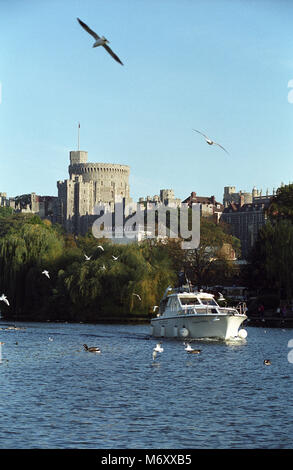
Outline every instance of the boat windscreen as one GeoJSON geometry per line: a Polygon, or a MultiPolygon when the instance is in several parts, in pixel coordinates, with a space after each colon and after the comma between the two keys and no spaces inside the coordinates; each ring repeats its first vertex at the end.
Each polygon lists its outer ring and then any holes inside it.
{"type": "Polygon", "coordinates": [[[200,304],[199,300],[195,297],[180,297],[180,301],[182,305],[196,305],[200,304]]]}
{"type": "Polygon", "coordinates": [[[215,305],[213,306],[217,305],[217,304],[214,299],[201,298],[201,300],[200,298],[202,304],[207,305],[215,305]]]}

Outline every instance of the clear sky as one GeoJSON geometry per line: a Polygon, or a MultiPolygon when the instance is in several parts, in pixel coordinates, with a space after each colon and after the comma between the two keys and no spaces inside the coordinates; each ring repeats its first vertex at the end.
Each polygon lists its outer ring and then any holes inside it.
{"type": "Polygon", "coordinates": [[[88,151],[89,162],[117,163],[130,165],[130,192],[133,199],[143,196],[158,194],[160,189],[174,188],[176,197],[184,199],[193,191],[202,196],[216,195],[217,200],[222,201],[224,186],[236,186],[237,190],[251,191],[254,186],[270,193],[282,183],[293,182],[293,105],[288,98],[288,82],[293,79],[293,1],[245,0],[0,0],[0,77],[1,87],[0,122],[0,190],[10,196],[33,192],[42,195],[57,195],[57,181],[68,178],[69,151],[77,149],[77,128],[80,121],[80,149],[88,151]],[[121,67],[102,47],[92,48],[94,40],[77,22],[77,16],[110,42],[110,46],[123,62],[121,67]],[[227,149],[229,156],[217,146],[209,146],[192,128],[201,130],[227,149]]]}

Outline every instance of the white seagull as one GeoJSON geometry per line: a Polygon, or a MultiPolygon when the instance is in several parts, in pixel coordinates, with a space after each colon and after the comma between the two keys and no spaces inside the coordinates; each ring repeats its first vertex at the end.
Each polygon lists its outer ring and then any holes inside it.
{"type": "Polygon", "coordinates": [[[154,361],[157,355],[157,352],[154,348],[152,354],[153,359],[154,361]]]}
{"type": "Polygon", "coordinates": [[[198,354],[202,351],[201,350],[197,350],[192,348],[189,343],[185,343],[183,344],[187,347],[185,347],[185,351],[189,352],[187,353],[193,353],[198,354]]]}
{"type": "Polygon", "coordinates": [[[204,137],[206,141],[209,145],[217,145],[221,148],[228,154],[228,152],[224,147],[210,139],[210,138],[198,130],[194,129],[192,129],[196,132],[197,132],[203,136],[204,136],[204,137]]]}
{"type": "Polygon", "coordinates": [[[104,250],[103,246],[100,245],[96,247],[99,248],[103,251],[104,251],[104,250]]]}
{"type": "Polygon", "coordinates": [[[42,275],[43,274],[49,278],[50,280],[50,276],[48,271],[47,270],[43,270],[45,271],[42,271],[42,275]]]}
{"type": "Polygon", "coordinates": [[[164,351],[164,350],[161,346],[162,343],[160,341],[153,350],[153,351],[160,352],[160,353],[164,351]]]}
{"type": "Polygon", "coordinates": [[[86,261],[90,260],[91,259],[91,255],[90,257],[85,254],[84,254],[86,261]]]}
{"type": "Polygon", "coordinates": [[[110,42],[103,36],[101,37],[87,26],[84,22],[77,18],[77,19],[79,23],[88,33],[94,37],[95,41],[93,45],[93,47],[103,46],[108,53],[118,62],[122,65],[123,65],[122,61],[119,58],[112,50],[107,44],[110,42]]]}
{"type": "Polygon", "coordinates": [[[153,311],[154,313],[156,309],[160,307],[156,305],[154,306],[153,307],[153,311]]]}
{"type": "Polygon", "coordinates": [[[9,307],[10,304],[7,298],[3,293],[1,297],[0,296],[0,301],[4,301],[9,307]]]}
{"type": "Polygon", "coordinates": [[[142,300],[140,296],[138,294],[134,293],[131,295],[137,296],[140,301],[142,300]]]}
{"type": "Polygon", "coordinates": [[[112,256],[113,260],[118,260],[119,256],[117,257],[116,258],[113,254],[112,256]]]}

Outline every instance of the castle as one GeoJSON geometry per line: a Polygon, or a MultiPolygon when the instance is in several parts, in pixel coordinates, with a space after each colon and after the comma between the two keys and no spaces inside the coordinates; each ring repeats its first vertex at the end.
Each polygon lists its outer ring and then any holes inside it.
{"type": "Polygon", "coordinates": [[[131,202],[129,187],[129,176],[130,170],[129,166],[125,165],[105,163],[93,163],[87,162],[88,156],[88,152],[79,150],[70,152],[69,179],[64,181],[57,181],[58,195],[58,212],[57,221],[69,232],[76,234],[85,234],[92,225],[96,218],[94,211],[94,206],[100,203],[108,204],[110,210],[113,210],[115,201],[118,197],[124,199],[126,204],[131,202]]]}

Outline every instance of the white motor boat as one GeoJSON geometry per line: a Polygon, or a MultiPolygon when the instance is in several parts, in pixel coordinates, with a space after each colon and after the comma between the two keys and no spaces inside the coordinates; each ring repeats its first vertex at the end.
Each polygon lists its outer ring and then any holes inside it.
{"type": "Polygon", "coordinates": [[[240,325],[244,322],[247,317],[244,310],[238,309],[234,307],[220,307],[216,301],[213,294],[195,291],[185,291],[184,288],[173,289],[167,288],[160,305],[158,315],[151,319],[151,335],[155,337],[178,338],[209,338],[227,340],[237,338],[246,338],[247,332],[243,329],[239,330],[240,325]]]}

